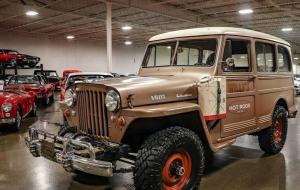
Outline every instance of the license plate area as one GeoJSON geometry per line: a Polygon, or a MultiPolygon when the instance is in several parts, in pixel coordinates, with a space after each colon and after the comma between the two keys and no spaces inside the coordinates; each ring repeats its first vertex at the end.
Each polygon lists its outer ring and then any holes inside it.
{"type": "Polygon", "coordinates": [[[54,144],[55,143],[44,140],[42,140],[41,143],[41,152],[42,156],[50,160],[54,161],[55,159],[55,151],[54,144]]]}

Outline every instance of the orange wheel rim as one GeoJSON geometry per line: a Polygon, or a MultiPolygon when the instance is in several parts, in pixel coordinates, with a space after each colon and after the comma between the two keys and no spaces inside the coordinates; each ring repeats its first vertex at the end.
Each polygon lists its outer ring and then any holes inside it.
{"type": "Polygon", "coordinates": [[[190,155],[186,150],[180,149],[178,149],[172,153],[168,158],[163,168],[162,174],[163,182],[163,186],[164,190],[179,190],[183,189],[183,188],[189,180],[190,178],[192,167],[192,160],[190,155]]]}
{"type": "Polygon", "coordinates": [[[275,125],[274,138],[274,142],[277,144],[281,142],[282,140],[282,134],[283,136],[282,131],[282,126],[281,121],[277,120],[276,119],[275,125]]]}

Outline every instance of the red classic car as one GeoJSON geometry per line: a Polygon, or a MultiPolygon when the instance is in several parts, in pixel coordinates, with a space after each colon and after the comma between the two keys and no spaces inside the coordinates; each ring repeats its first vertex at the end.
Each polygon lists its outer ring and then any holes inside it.
{"type": "Polygon", "coordinates": [[[47,83],[47,82],[44,76],[38,75],[14,75],[16,76],[12,76],[5,87],[5,89],[19,89],[28,92],[32,91],[36,93],[37,100],[42,102],[46,105],[50,104],[51,100],[52,102],[54,98],[54,85],[47,83]]]}
{"type": "MultiPolygon", "coordinates": [[[[61,80],[60,81],[60,89],[62,89],[60,90],[65,89],[65,84],[67,79],[69,75],[69,74],[74,73],[82,72],[80,70],[72,69],[67,69],[69,70],[64,70],[62,76],[61,80]]],[[[61,100],[63,100],[63,98],[61,95],[61,100]]],[[[61,94],[64,94],[64,91],[63,93],[61,92],[61,94]]]]}
{"type": "Polygon", "coordinates": [[[40,59],[39,57],[23,54],[22,54],[15,50],[4,49],[0,49],[0,63],[9,66],[13,66],[16,64],[19,66],[23,67],[25,66],[34,67],[39,63],[40,59]]]}
{"type": "Polygon", "coordinates": [[[2,49],[0,49],[0,63],[8,66],[15,66],[13,65],[17,64],[17,60],[18,60],[22,59],[18,52],[14,50],[2,49]]]}
{"type": "Polygon", "coordinates": [[[0,126],[9,125],[13,125],[11,126],[15,129],[13,130],[19,130],[21,124],[22,118],[26,117],[28,115],[35,116],[36,114],[36,94],[33,92],[27,92],[20,90],[1,90],[0,93],[0,104],[1,108],[0,115],[0,126]]]}
{"type": "Polygon", "coordinates": [[[55,90],[60,90],[60,79],[56,71],[57,70],[34,70],[34,75],[43,75],[47,80],[47,81],[55,86],[55,90]]]}

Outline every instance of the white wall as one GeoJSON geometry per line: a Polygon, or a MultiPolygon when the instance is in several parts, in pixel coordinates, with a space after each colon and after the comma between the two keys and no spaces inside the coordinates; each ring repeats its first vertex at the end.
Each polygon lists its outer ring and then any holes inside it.
{"type": "MultiPolygon", "coordinates": [[[[2,32],[0,35],[0,48],[14,49],[22,53],[33,55],[41,57],[41,63],[43,63],[45,69],[52,69],[56,70],[60,76],[64,69],[79,69],[83,71],[101,71],[105,72],[107,68],[106,63],[106,46],[105,41],[100,41],[68,40],[63,38],[61,39],[49,39],[41,37],[34,37],[17,33],[2,32]]],[[[113,45],[113,72],[122,73],[136,73],[140,65],[144,52],[144,48],[142,47],[127,46],[118,44],[119,45],[113,45]]],[[[19,74],[31,74],[32,70],[21,70],[19,74]]]]}

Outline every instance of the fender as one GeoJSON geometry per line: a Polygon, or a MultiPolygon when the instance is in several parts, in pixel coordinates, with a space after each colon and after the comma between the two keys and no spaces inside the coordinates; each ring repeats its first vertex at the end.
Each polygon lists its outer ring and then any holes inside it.
{"type": "MultiPolygon", "coordinates": [[[[189,102],[175,102],[173,103],[160,104],[160,106],[155,105],[147,106],[143,106],[130,109],[123,109],[120,115],[124,116],[129,123],[127,124],[126,129],[130,128],[130,124],[136,119],[141,118],[153,118],[153,119],[166,116],[170,116],[179,114],[183,113],[194,112],[196,111],[198,113],[201,124],[199,122],[199,128],[202,127],[204,134],[206,138],[201,140],[206,140],[211,150],[215,152],[221,149],[229,144],[231,144],[235,142],[235,138],[227,141],[215,143],[212,142],[212,139],[207,127],[205,119],[199,105],[197,103],[189,102]]],[[[123,135],[125,135],[125,130],[123,130],[123,135]]]]}

